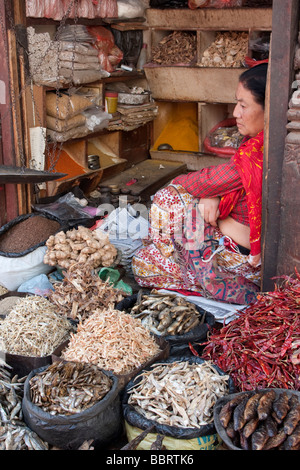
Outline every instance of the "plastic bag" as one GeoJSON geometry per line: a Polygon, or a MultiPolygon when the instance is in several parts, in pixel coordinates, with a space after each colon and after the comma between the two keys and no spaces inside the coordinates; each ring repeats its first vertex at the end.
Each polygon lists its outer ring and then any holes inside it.
{"type": "Polygon", "coordinates": [[[123,58],[123,52],[116,46],[112,32],[108,28],[101,26],[91,26],[87,28],[92,37],[96,39],[95,46],[98,50],[98,57],[101,65],[104,70],[110,73],[110,72],[114,71],[116,67],[120,62],[123,58]]]}
{"type": "Polygon", "coordinates": [[[26,255],[16,258],[0,256],[0,262],[1,266],[0,275],[0,284],[12,291],[17,290],[22,283],[40,274],[48,274],[52,270],[51,266],[45,264],[43,260],[46,252],[46,247],[41,246],[26,255]]]}
{"type": "Polygon", "coordinates": [[[48,295],[49,291],[54,290],[54,289],[46,274],[41,274],[37,276],[35,276],[21,284],[17,290],[18,292],[31,293],[35,295],[46,296],[48,295]]]}
{"type": "Polygon", "coordinates": [[[49,203],[41,204],[37,204],[33,205],[33,209],[38,212],[48,214],[55,217],[60,220],[61,220],[64,225],[71,226],[78,223],[82,224],[85,219],[90,220],[94,220],[94,216],[89,214],[84,208],[77,200],[75,196],[72,192],[68,192],[68,193],[62,196],[55,201],[49,203]]]}
{"type": "Polygon", "coordinates": [[[95,106],[83,112],[84,117],[85,115],[86,121],[86,126],[89,130],[93,132],[97,129],[98,130],[108,127],[109,121],[112,117],[112,115],[104,111],[99,107],[95,106]]]}
{"type": "Polygon", "coordinates": [[[120,435],[122,430],[122,423],[121,406],[118,388],[119,382],[117,378],[107,371],[102,371],[107,375],[113,379],[113,386],[104,398],[91,407],[86,409],[82,412],[71,415],[51,415],[32,403],[30,396],[30,379],[36,374],[45,370],[45,367],[34,370],[30,373],[27,378],[24,385],[24,394],[22,405],[25,423],[43,439],[51,445],[67,450],[77,450],[84,441],[93,440],[93,446],[96,448],[102,448],[120,435]]]}
{"type": "Polygon", "coordinates": [[[118,13],[118,17],[121,18],[132,18],[143,17],[145,11],[145,7],[141,1],[137,0],[117,0],[118,13]]]}

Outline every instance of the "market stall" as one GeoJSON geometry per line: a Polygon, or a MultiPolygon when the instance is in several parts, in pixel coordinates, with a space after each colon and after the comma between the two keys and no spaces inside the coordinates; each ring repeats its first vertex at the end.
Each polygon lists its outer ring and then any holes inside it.
{"type": "MultiPolygon", "coordinates": [[[[272,288],[264,289],[267,280],[271,285],[269,248],[272,242],[263,233],[264,277],[260,291],[249,304],[222,302],[206,294],[180,289],[149,288],[138,285],[132,271],[132,257],[148,242],[149,208],[155,192],[179,175],[228,161],[242,141],[232,115],[236,79],[251,62],[271,60],[267,110],[274,109],[273,90],[278,32],[273,21],[272,2],[230,1],[185,2],[105,1],[44,2],[0,2],[2,17],[2,39],[8,62],[0,74],[10,72],[10,101],[0,97],[2,143],[0,161],[15,170],[0,190],[0,207],[6,207],[6,215],[0,217],[0,450],[136,450],[192,452],[202,450],[300,450],[300,273],[290,246],[288,253],[294,265],[288,270],[285,262],[273,267],[272,288]],[[7,161],[10,144],[2,106],[12,111],[11,134],[16,148],[14,161],[7,161]],[[147,51],[146,63],[138,60],[141,51],[147,51]],[[10,205],[3,199],[18,195],[10,205]]],[[[296,155],[298,142],[298,90],[282,112],[288,119],[287,157],[296,155]]],[[[295,77],[299,70],[299,42],[295,41],[299,6],[290,0],[288,41],[293,52],[289,58],[295,77]]],[[[275,131],[270,125],[267,136],[266,171],[270,162],[270,133],[275,131]]],[[[294,183],[287,158],[285,162],[285,184],[294,183]]],[[[263,185],[268,190],[276,176],[271,172],[263,185]]],[[[266,196],[264,210],[275,202],[266,196]]],[[[280,246],[286,246],[288,238],[285,234],[280,246]]],[[[270,216],[266,214],[263,225],[268,226],[270,216]]],[[[280,236],[279,222],[274,234],[280,236]]],[[[282,192],[287,202],[289,191],[282,192]]],[[[278,14],[279,2],[273,6],[278,14]]],[[[274,119],[267,113],[269,124],[274,119]]]]}

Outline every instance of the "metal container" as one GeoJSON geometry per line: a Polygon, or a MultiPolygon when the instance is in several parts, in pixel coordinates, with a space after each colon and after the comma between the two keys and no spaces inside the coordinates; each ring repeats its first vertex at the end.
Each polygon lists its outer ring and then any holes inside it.
{"type": "Polygon", "coordinates": [[[88,155],[87,159],[88,163],[88,168],[91,170],[96,170],[100,168],[100,159],[98,155],[88,155]]]}

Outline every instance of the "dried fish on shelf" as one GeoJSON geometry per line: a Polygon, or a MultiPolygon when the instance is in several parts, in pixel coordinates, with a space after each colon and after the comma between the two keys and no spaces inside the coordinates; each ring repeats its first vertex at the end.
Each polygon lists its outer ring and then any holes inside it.
{"type": "Polygon", "coordinates": [[[194,60],[196,56],[196,43],[197,39],[195,33],[187,31],[174,31],[163,38],[157,45],[153,46],[151,51],[152,55],[152,62],[161,65],[170,65],[174,64],[183,63],[188,64],[194,60]]]}
{"type": "Polygon", "coordinates": [[[12,354],[36,357],[43,357],[52,353],[58,345],[62,343],[68,339],[73,327],[67,319],[56,312],[57,307],[43,296],[32,296],[24,297],[15,305],[4,319],[0,323],[0,350],[12,354]]]}
{"type": "Polygon", "coordinates": [[[161,363],[153,365],[149,371],[144,371],[137,377],[141,379],[137,385],[133,385],[128,391],[129,395],[128,403],[149,420],[153,420],[160,424],[186,428],[198,428],[213,422],[213,408],[218,398],[228,394],[229,388],[228,383],[229,375],[220,375],[210,362],[196,363],[191,364],[187,361],[176,361],[172,363],[161,363]]]}
{"type": "Polygon", "coordinates": [[[116,289],[107,281],[102,281],[93,269],[88,266],[82,266],[72,265],[64,274],[64,278],[62,282],[53,284],[54,290],[49,293],[49,298],[58,308],[61,314],[74,320],[85,320],[96,308],[108,307],[109,305],[122,300],[124,296],[120,290],[116,289]]]}
{"type": "Polygon", "coordinates": [[[248,53],[249,34],[245,32],[217,32],[215,41],[204,51],[200,66],[205,67],[244,67],[244,60],[248,53]]]}
{"type": "Polygon", "coordinates": [[[205,311],[202,315],[194,304],[187,301],[183,298],[179,296],[173,295],[154,293],[153,291],[148,295],[144,294],[138,297],[136,304],[131,308],[129,313],[135,318],[140,318],[143,325],[153,333],[159,336],[174,335],[181,335],[190,331],[195,327],[203,323],[205,319],[205,311]]]}
{"type": "Polygon", "coordinates": [[[56,361],[43,371],[33,376],[30,380],[30,391],[31,399],[33,403],[52,415],[60,414],[65,415],[69,415],[79,413],[92,406],[104,398],[107,393],[111,390],[113,384],[112,379],[96,366],[90,364],[56,361]]]}
{"type": "Polygon", "coordinates": [[[79,323],[76,334],[72,334],[68,345],[62,353],[62,359],[70,361],[85,362],[96,365],[100,368],[106,370],[110,370],[117,374],[125,374],[130,372],[139,367],[158,353],[160,349],[154,338],[146,328],[142,325],[140,320],[132,317],[123,312],[114,309],[111,305],[108,309],[97,310],[84,321],[79,323]]]}

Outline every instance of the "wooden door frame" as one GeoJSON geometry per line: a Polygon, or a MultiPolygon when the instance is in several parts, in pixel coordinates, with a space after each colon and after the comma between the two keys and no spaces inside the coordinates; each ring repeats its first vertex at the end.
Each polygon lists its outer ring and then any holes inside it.
{"type": "Polygon", "coordinates": [[[288,105],[291,94],[291,86],[294,79],[294,72],[293,68],[295,49],[299,32],[299,0],[273,0],[271,54],[269,73],[269,99],[267,100],[266,111],[265,152],[263,188],[262,233],[262,266],[263,270],[262,291],[269,291],[273,289],[275,282],[273,278],[278,274],[277,270],[279,257],[279,246],[283,228],[281,226],[282,167],[284,159],[288,105]]]}

